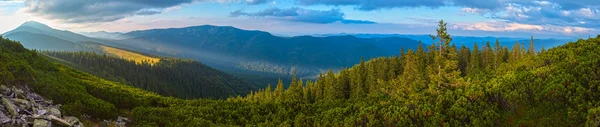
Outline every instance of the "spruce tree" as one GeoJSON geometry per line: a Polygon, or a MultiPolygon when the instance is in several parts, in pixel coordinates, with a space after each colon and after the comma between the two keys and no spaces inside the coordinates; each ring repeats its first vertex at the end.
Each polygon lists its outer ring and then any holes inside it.
{"type": "Polygon", "coordinates": [[[532,35],[530,41],[530,42],[528,50],[528,55],[530,56],[534,56],[535,55],[534,40],[532,35]]]}
{"type": "Polygon", "coordinates": [[[457,58],[458,58],[457,54],[456,49],[450,46],[452,40],[451,36],[447,32],[447,27],[446,29],[447,24],[442,20],[438,23],[438,27],[436,36],[431,36],[433,40],[439,40],[439,45],[438,56],[435,57],[435,63],[437,67],[437,75],[433,76],[429,76],[436,81],[434,88],[437,93],[438,93],[442,90],[449,85],[453,85],[460,75],[460,71],[458,69],[458,62],[457,58]]]}
{"type": "Polygon", "coordinates": [[[285,91],[283,83],[281,79],[278,79],[278,82],[274,91],[274,96],[276,101],[279,102],[284,101],[285,99],[284,95],[284,91],[285,91]]]}

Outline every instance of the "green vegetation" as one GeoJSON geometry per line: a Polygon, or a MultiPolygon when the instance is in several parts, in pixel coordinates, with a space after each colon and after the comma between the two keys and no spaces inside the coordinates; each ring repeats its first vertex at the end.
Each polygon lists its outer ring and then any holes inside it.
{"type": "Polygon", "coordinates": [[[141,54],[128,51],[120,49],[107,46],[100,46],[103,51],[109,54],[125,59],[135,61],[135,63],[140,64],[142,64],[142,62],[145,62],[151,65],[160,62],[160,58],[156,58],[154,57],[148,56],[141,54]]]}
{"type": "Polygon", "coordinates": [[[532,46],[526,49],[522,44],[516,44],[510,48],[497,44],[476,45],[473,50],[462,46],[458,48],[452,44],[452,39],[445,29],[445,23],[440,22],[434,45],[410,50],[394,57],[378,58],[367,61],[363,60],[352,68],[344,69],[337,74],[332,71],[321,75],[317,81],[304,80],[293,77],[286,90],[281,82],[243,97],[235,97],[224,100],[214,100],[206,99],[186,100],[163,97],[134,88],[101,79],[57,64],[50,64],[44,57],[40,57],[35,51],[28,51],[17,43],[6,40],[0,41],[0,80],[6,84],[28,84],[41,94],[66,105],[62,109],[67,108],[101,118],[110,118],[124,110],[133,118],[135,126],[228,126],[232,125],[253,126],[599,126],[600,99],[600,35],[596,38],[583,39],[547,50],[535,51],[532,46]]]}
{"type": "MultiPolygon", "coordinates": [[[[122,57],[107,55],[101,55],[91,52],[58,52],[48,51],[42,53],[47,55],[59,62],[89,73],[102,78],[154,92],[164,96],[172,96],[185,99],[204,98],[223,99],[229,97],[240,95],[244,95],[255,89],[243,81],[234,77],[204,65],[196,61],[190,60],[170,58],[152,58],[159,60],[155,62],[137,59],[126,59],[122,57]]],[[[124,54],[132,54],[130,51],[124,54]]],[[[123,49],[119,53],[125,52],[123,49]]],[[[143,56],[139,54],[135,56],[143,56]]]]}

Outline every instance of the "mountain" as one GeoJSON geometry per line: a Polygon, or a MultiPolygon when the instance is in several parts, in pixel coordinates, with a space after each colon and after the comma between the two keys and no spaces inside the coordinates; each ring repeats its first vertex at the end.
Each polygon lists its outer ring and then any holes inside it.
{"type": "Polygon", "coordinates": [[[173,56],[196,59],[208,65],[228,72],[239,73],[261,74],[266,75],[272,74],[278,77],[286,77],[290,76],[294,73],[301,77],[310,77],[330,69],[336,70],[357,64],[362,56],[366,59],[383,56],[390,56],[399,54],[401,46],[407,49],[415,49],[419,43],[413,40],[399,37],[385,38],[359,38],[350,36],[313,37],[313,36],[279,37],[263,31],[253,31],[238,29],[233,27],[215,26],[206,25],[181,28],[157,29],[135,31],[123,34],[123,37],[130,38],[118,41],[122,47],[147,53],[173,56]]]}
{"type": "Polygon", "coordinates": [[[97,39],[91,38],[68,31],[64,30],[60,30],[54,29],[44,24],[38,22],[32,21],[28,21],[13,30],[9,31],[0,35],[4,36],[3,37],[18,41],[26,47],[26,48],[42,50],[68,51],[97,51],[94,45],[90,45],[89,41],[90,42],[104,42],[97,39]]]}
{"type": "Polygon", "coordinates": [[[121,39],[123,38],[118,38],[124,33],[116,32],[109,32],[103,31],[99,31],[97,32],[79,32],[79,34],[89,37],[93,38],[108,39],[116,40],[117,39],[121,39]]]}
{"type": "Polygon", "coordinates": [[[119,48],[110,47],[104,44],[115,44],[108,40],[91,38],[68,31],[54,29],[46,25],[33,21],[26,22],[14,30],[2,34],[3,37],[18,41],[26,48],[48,51],[62,51],[77,52],[72,54],[65,52],[55,53],[52,59],[70,66],[107,79],[158,93],[165,96],[172,96],[182,98],[223,98],[234,96],[243,95],[254,89],[254,87],[241,79],[232,76],[207,66],[199,62],[190,60],[184,60],[153,55],[148,55],[128,50],[123,50],[119,48]],[[154,64],[141,65],[141,61],[149,61],[153,60],[154,64]],[[78,52],[80,51],[99,53],[97,55],[92,55],[78,52]],[[107,57],[100,55],[106,53],[107,57]],[[151,79],[155,79],[151,82],[147,82],[151,79]]]}
{"type": "Polygon", "coordinates": [[[53,36],[51,36],[44,34],[34,33],[22,31],[18,31],[20,32],[13,32],[9,34],[5,35],[5,37],[20,41],[23,45],[24,46],[32,49],[53,50],[73,51],[77,51],[79,50],[74,50],[78,47],[76,43],[58,38],[53,36]],[[40,40],[44,40],[45,41],[40,41],[40,40]]]}
{"type": "Polygon", "coordinates": [[[92,41],[96,39],[91,38],[68,31],[64,30],[60,30],[54,29],[44,24],[38,22],[32,21],[27,21],[15,29],[2,34],[3,37],[10,38],[10,37],[12,33],[21,32],[26,32],[38,34],[46,34],[46,35],[55,37],[63,40],[67,40],[76,43],[87,41],[92,41]]]}
{"type": "MultiPolygon", "coordinates": [[[[490,37],[492,36],[484,37],[462,36],[452,36],[453,43],[459,46],[464,45],[472,49],[475,42],[481,46],[487,42],[491,42],[492,47],[497,39],[502,45],[511,47],[511,46],[518,42],[521,43],[528,43],[530,40],[530,38],[506,37],[490,37]]],[[[350,34],[343,33],[339,34],[318,34],[313,36],[325,37],[330,36],[354,36],[360,38],[382,38],[397,37],[406,38],[414,40],[419,40],[426,44],[432,44],[433,40],[431,39],[430,35],[424,35],[402,34],[350,34]]],[[[535,47],[538,51],[542,49],[542,47],[546,48],[546,49],[554,47],[565,43],[570,41],[574,41],[577,39],[564,39],[566,38],[558,39],[554,38],[540,39],[534,38],[535,43],[535,47]]],[[[525,46],[528,47],[528,45],[525,46]]]]}

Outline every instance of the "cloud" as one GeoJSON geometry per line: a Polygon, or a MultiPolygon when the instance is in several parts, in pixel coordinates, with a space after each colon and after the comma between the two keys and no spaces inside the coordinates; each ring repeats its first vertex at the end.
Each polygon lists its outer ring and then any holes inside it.
{"type": "Polygon", "coordinates": [[[476,14],[492,19],[498,19],[504,21],[509,21],[524,24],[547,25],[565,26],[591,28],[596,28],[600,27],[600,12],[600,0],[295,0],[298,4],[308,6],[317,5],[340,6],[352,6],[359,10],[366,11],[370,11],[382,9],[403,8],[411,8],[424,7],[435,8],[448,6],[455,7],[461,7],[463,12],[467,13],[476,14]]]}
{"type": "Polygon", "coordinates": [[[245,0],[245,3],[252,5],[262,4],[269,3],[269,0],[245,0]]]}
{"type": "Polygon", "coordinates": [[[338,9],[324,10],[314,10],[299,8],[290,8],[286,9],[274,8],[269,8],[258,12],[251,13],[245,12],[242,10],[238,10],[230,13],[230,17],[237,17],[242,16],[255,17],[270,18],[280,20],[299,22],[313,23],[322,24],[335,23],[337,22],[347,24],[373,24],[376,22],[364,20],[353,20],[345,19],[345,14],[338,9]]]}
{"type": "Polygon", "coordinates": [[[323,5],[346,6],[354,6],[359,10],[370,11],[380,9],[400,8],[403,7],[437,7],[444,6],[444,0],[296,0],[299,4],[304,5],[323,5]]]}
{"type": "Polygon", "coordinates": [[[117,20],[136,15],[148,15],[159,14],[163,9],[193,2],[190,0],[75,0],[77,1],[69,0],[25,0],[25,7],[23,11],[34,15],[48,19],[59,20],[64,22],[75,23],[98,22],[108,22],[117,20]]]}
{"type": "Polygon", "coordinates": [[[504,32],[524,32],[547,33],[556,33],[571,34],[582,33],[586,33],[595,30],[591,28],[575,27],[562,26],[550,25],[540,25],[524,24],[512,22],[498,21],[490,21],[492,22],[469,23],[458,23],[453,25],[452,28],[457,29],[463,30],[478,31],[504,32]]]}

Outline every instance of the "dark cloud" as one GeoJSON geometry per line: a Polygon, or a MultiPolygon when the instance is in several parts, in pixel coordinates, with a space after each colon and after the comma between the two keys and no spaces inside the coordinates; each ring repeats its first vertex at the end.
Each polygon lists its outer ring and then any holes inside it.
{"type": "Polygon", "coordinates": [[[72,23],[87,22],[106,22],[118,20],[127,17],[137,15],[148,15],[157,14],[161,12],[160,10],[166,8],[192,2],[194,0],[25,0],[25,11],[34,15],[50,19],[54,19],[72,23]]]}
{"type": "Polygon", "coordinates": [[[245,0],[246,3],[252,5],[264,4],[269,2],[271,0],[245,0]]]}
{"type": "Polygon", "coordinates": [[[343,20],[339,22],[342,22],[340,23],[349,24],[376,24],[376,22],[365,20],[343,20]]]}
{"type": "Polygon", "coordinates": [[[325,24],[338,22],[348,24],[374,24],[375,22],[363,20],[351,20],[345,19],[345,14],[338,9],[324,10],[312,10],[300,8],[290,8],[286,9],[274,8],[270,8],[257,12],[251,13],[245,12],[242,10],[238,10],[230,13],[230,16],[235,17],[242,16],[257,17],[274,18],[272,19],[291,21],[312,23],[325,24]]]}

